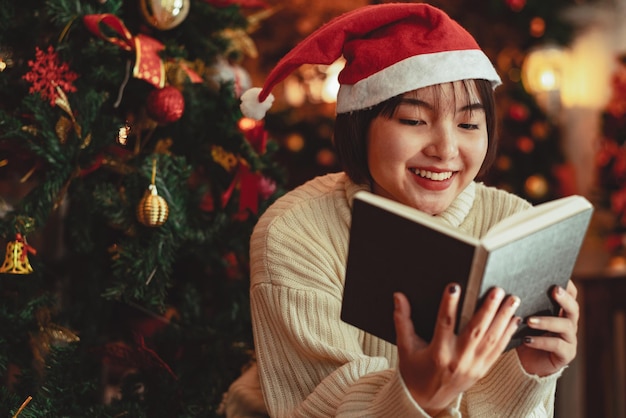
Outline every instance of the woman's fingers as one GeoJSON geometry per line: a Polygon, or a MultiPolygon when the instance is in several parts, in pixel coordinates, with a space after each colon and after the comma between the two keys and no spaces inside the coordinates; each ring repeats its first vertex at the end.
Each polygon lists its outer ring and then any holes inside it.
{"type": "Polygon", "coordinates": [[[440,302],[438,314],[431,343],[435,349],[438,349],[455,337],[455,334],[457,311],[461,293],[461,289],[459,285],[455,283],[451,283],[447,287],[440,302]]]}
{"type": "Polygon", "coordinates": [[[579,316],[579,306],[576,300],[577,291],[573,283],[570,281],[566,290],[562,288],[557,286],[553,291],[553,297],[555,301],[561,306],[561,312],[560,316],[572,319],[575,324],[577,324],[579,316]]]}
{"type": "Polygon", "coordinates": [[[409,301],[403,293],[397,292],[393,294],[394,300],[394,321],[396,332],[396,341],[399,351],[404,351],[407,355],[414,350],[420,348],[424,343],[416,336],[413,323],[411,319],[411,310],[409,301]]]}
{"type": "Polygon", "coordinates": [[[489,291],[483,303],[466,326],[459,336],[467,348],[475,349],[477,345],[481,343],[483,337],[488,330],[500,306],[505,295],[503,289],[499,288],[494,288],[489,291]]]}
{"type": "Polygon", "coordinates": [[[493,354],[497,356],[503,352],[515,332],[518,328],[521,322],[521,318],[514,315],[520,304],[520,299],[516,296],[511,295],[504,299],[498,310],[498,311],[483,339],[483,345],[482,349],[487,353],[493,354]]]}

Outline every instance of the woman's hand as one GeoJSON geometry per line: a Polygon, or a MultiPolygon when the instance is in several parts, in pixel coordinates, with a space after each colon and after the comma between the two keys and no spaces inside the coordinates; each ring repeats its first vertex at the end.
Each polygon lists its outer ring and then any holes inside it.
{"type": "Polygon", "coordinates": [[[562,307],[558,317],[534,317],[528,318],[527,323],[530,328],[546,331],[546,335],[529,337],[517,349],[518,356],[526,372],[540,376],[545,376],[555,373],[568,364],[575,358],[577,349],[577,334],[579,314],[579,306],[576,300],[577,290],[573,282],[569,281],[566,291],[558,286],[553,291],[553,298],[562,307]]]}
{"type": "Polygon", "coordinates": [[[397,339],[400,372],[407,387],[417,403],[430,415],[435,415],[454,401],[459,394],[465,391],[486,374],[504,350],[522,320],[513,316],[519,304],[519,299],[510,295],[502,304],[505,295],[502,289],[492,289],[485,302],[458,336],[455,334],[456,316],[461,288],[456,284],[450,284],[443,296],[432,340],[428,345],[416,335],[410,315],[410,306],[406,296],[400,293],[394,294],[395,309],[394,316],[397,339]]]}

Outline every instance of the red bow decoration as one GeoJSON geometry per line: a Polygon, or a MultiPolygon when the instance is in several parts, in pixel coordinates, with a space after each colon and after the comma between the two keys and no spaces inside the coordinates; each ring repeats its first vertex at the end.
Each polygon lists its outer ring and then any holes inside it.
{"type": "MultiPolygon", "coordinates": [[[[222,208],[227,204],[236,186],[239,185],[240,189],[239,208],[239,214],[245,214],[249,209],[253,214],[258,214],[258,200],[261,193],[261,182],[262,176],[258,173],[252,172],[247,164],[239,162],[236,175],[229,187],[222,195],[222,208]]],[[[257,153],[261,154],[265,153],[268,138],[268,134],[264,127],[263,121],[257,121],[247,118],[242,118],[239,122],[238,127],[246,139],[257,153]]]]}
{"type": "Polygon", "coordinates": [[[109,363],[114,363],[129,368],[138,368],[143,371],[165,370],[174,380],[178,380],[178,378],[169,365],[152,349],[147,346],[142,335],[134,334],[135,344],[131,345],[124,342],[109,342],[104,346],[94,350],[95,354],[102,356],[103,361],[109,363]]]}
{"type": "Polygon", "coordinates": [[[115,14],[94,14],[84,16],[83,21],[88,30],[97,36],[118,46],[125,50],[130,52],[134,51],[136,55],[135,64],[133,71],[133,76],[146,81],[158,88],[163,88],[165,84],[165,68],[163,62],[158,53],[164,49],[164,45],[157,40],[146,35],[140,34],[134,37],[121,20],[115,14]],[[119,37],[107,36],[103,33],[100,26],[102,24],[107,26],[119,35],[119,37]]]}
{"type": "Polygon", "coordinates": [[[251,172],[247,164],[241,162],[238,166],[237,172],[228,188],[222,195],[222,207],[225,207],[230,199],[235,188],[239,185],[240,194],[239,199],[239,215],[244,217],[248,210],[255,214],[258,213],[258,207],[259,187],[261,178],[259,174],[251,172]]]}

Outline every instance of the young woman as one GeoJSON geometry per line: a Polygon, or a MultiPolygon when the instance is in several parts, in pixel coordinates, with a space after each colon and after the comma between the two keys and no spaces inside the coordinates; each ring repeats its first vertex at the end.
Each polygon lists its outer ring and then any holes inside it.
{"type": "MultiPolygon", "coordinates": [[[[343,54],[347,62],[341,76],[334,141],[345,171],[318,177],[283,196],[262,216],[251,238],[251,304],[258,367],[251,370],[246,379],[259,380],[266,409],[271,417],[322,417],[339,416],[370,417],[487,416],[552,416],[556,381],[576,353],[578,310],[574,285],[554,290],[553,298],[562,308],[561,316],[529,318],[528,326],[545,331],[545,335],[526,340],[518,349],[503,351],[522,319],[514,316],[519,299],[513,295],[506,297],[501,289],[494,289],[470,322],[458,335],[453,332],[461,287],[452,282],[443,294],[433,339],[428,344],[414,333],[407,297],[394,294],[397,345],[388,343],[341,321],[340,315],[353,195],[362,188],[416,208],[479,237],[498,221],[530,206],[525,200],[475,181],[494,159],[496,126],[493,90],[500,82],[495,70],[470,35],[442,11],[425,4],[388,4],[364,7],[340,17],[319,29],[283,58],[269,76],[264,88],[244,94],[242,108],[248,115],[262,117],[271,88],[302,63],[330,63],[343,54]]],[[[416,280],[428,280],[415,265],[416,280]]]]}

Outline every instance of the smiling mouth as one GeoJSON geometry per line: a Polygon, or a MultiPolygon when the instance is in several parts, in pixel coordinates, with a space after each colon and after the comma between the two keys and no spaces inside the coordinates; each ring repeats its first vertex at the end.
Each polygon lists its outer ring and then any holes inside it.
{"type": "Polygon", "coordinates": [[[435,181],[443,181],[448,179],[453,176],[453,171],[438,172],[434,172],[426,170],[414,169],[410,169],[413,173],[423,178],[429,179],[435,181]]]}

